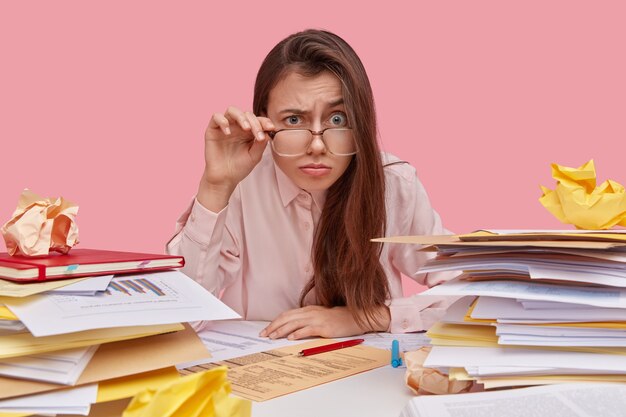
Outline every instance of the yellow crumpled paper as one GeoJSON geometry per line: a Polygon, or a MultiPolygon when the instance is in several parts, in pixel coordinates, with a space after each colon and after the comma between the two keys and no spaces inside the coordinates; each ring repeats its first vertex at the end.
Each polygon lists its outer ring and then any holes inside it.
{"type": "Polygon", "coordinates": [[[405,381],[408,387],[417,395],[425,395],[434,394],[438,395],[445,394],[454,394],[468,392],[473,386],[473,381],[464,381],[450,380],[448,376],[434,369],[422,367],[431,349],[430,347],[423,347],[416,351],[404,352],[404,359],[407,369],[405,376],[405,381]]]}
{"type": "Polygon", "coordinates": [[[579,229],[608,229],[616,225],[626,226],[626,195],[624,187],[615,181],[607,180],[596,188],[596,173],[593,160],[590,161],[578,168],[571,168],[552,163],[552,177],[558,181],[554,191],[542,186],[543,195],[539,200],[543,206],[562,222],[572,224],[579,229]]]}
{"type": "Polygon", "coordinates": [[[4,224],[0,230],[4,238],[8,253],[12,255],[22,255],[29,256],[48,255],[51,250],[65,254],[75,245],[79,242],[78,237],[78,227],[76,221],[78,209],[77,205],[62,198],[43,198],[26,188],[19,197],[18,205],[10,220],[4,224]]]}
{"type": "Polygon", "coordinates": [[[231,389],[226,377],[227,367],[219,367],[213,369],[185,376],[158,390],[152,389],[145,390],[135,396],[125,410],[122,417],[214,417],[249,417],[251,413],[251,402],[245,399],[229,396],[231,389]]]}

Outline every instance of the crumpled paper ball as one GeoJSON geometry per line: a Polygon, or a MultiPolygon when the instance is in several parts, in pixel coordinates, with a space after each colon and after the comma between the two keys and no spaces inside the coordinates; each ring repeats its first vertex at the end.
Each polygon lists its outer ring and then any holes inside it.
{"type": "Polygon", "coordinates": [[[578,168],[571,168],[552,163],[552,177],[558,181],[554,191],[542,186],[543,195],[538,201],[560,221],[567,224],[573,224],[576,228],[592,230],[601,229],[608,229],[617,225],[626,226],[626,195],[624,187],[615,181],[608,180],[596,187],[596,173],[593,159],[578,168]]]}
{"type": "Polygon", "coordinates": [[[9,221],[4,224],[0,230],[4,238],[8,253],[12,255],[37,256],[48,255],[51,250],[65,254],[75,245],[79,243],[78,236],[78,227],[76,221],[78,206],[60,197],[56,198],[43,198],[29,190],[25,189],[20,196],[17,207],[9,221]]]}
{"type": "Polygon", "coordinates": [[[445,394],[454,394],[467,392],[473,387],[473,381],[462,381],[450,380],[447,375],[441,373],[435,369],[429,368],[425,368],[423,365],[431,349],[430,347],[423,347],[416,351],[404,352],[404,359],[407,369],[405,376],[405,381],[408,387],[417,395],[427,395],[434,394],[438,395],[445,394]]]}
{"type": "Polygon", "coordinates": [[[230,396],[231,388],[227,378],[227,367],[219,367],[198,373],[185,376],[160,389],[147,389],[137,394],[126,408],[122,417],[192,417],[210,416],[217,417],[251,417],[251,402],[246,399],[230,396]]]}

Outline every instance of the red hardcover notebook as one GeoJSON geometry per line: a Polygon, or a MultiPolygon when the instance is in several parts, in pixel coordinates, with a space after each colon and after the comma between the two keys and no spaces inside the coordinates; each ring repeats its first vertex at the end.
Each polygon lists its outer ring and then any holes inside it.
{"type": "Polygon", "coordinates": [[[185,259],[181,256],[112,251],[89,249],[74,249],[65,255],[56,253],[44,256],[29,257],[23,256],[11,256],[6,253],[0,253],[0,278],[20,282],[30,282],[91,276],[127,273],[148,270],[152,271],[183,267],[185,259]]]}

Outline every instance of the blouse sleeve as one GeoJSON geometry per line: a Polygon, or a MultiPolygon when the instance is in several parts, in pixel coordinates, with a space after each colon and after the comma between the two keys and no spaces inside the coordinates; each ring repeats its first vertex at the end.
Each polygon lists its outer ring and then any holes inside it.
{"type": "Polygon", "coordinates": [[[229,285],[241,275],[241,265],[237,227],[238,222],[229,222],[230,216],[237,216],[237,204],[232,204],[232,197],[230,204],[218,213],[214,213],[203,206],[195,199],[177,221],[175,234],[166,245],[166,249],[169,254],[180,255],[185,258],[185,264],[182,271],[216,296],[220,294],[221,290],[229,285]]]}
{"type": "MultiPolygon", "coordinates": [[[[387,185],[393,195],[393,202],[388,216],[394,216],[390,221],[393,231],[399,235],[440,235],[452,233],[443,227],[440,216],[432,207],[425,189],[415,173],[415,169],[408,164],[403,164],[398,168],[394,168],[387,185]]],[[[388,304],[391,315],[390,333],[399,333],[426,330],[442,317],[453,298],[415,296],[392,298],[388,304]]],[[[434,257],[434,253],[418,251],[420,245],[398,244],[391,244],[389,251],[389,257],[394,269],[411,278],[421,285],[430,287],[451,279],[455,277],[457,273],[418,274],[416,270],[430,258],[434,257]]]]}

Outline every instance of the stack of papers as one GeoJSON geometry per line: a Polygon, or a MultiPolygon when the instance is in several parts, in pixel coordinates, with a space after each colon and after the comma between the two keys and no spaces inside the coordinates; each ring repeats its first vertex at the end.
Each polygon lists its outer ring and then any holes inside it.
{"type": "Polygon", "coordinates": [[[403,242],[429,245],[421,250],[437,251],[437,256],[418,272],[458,271],[462,274],[458,278],[428,290],[417,296],[464,296],[448,312],[447,316],[428,331],[433,348],[424,365],[446,371],[452,379],[474,380],[489,388],[551,384],[565,382],[626,382],[626,231],[482,231],[468,235],[439,237],[403,237],[403,242]]]}
{"type": "Polygon", "coordinates": [[[157,388],[180,377],[174,365],[186,362],[208,360],[211,355],[192,329],[183,323],[202,320],[218,320],[240,318],[237,314],[194,281],[178,271],[130,274],[22,284],[5,281],[0,282],[0,336],[0,412],[69,413],[87,415],[91,403],[130,397],[146,388],[157,388]],[[82,388],[90,386],[91,392],[82,388]],[[73,385],[82,389],[70,389],[73,385]]]}

